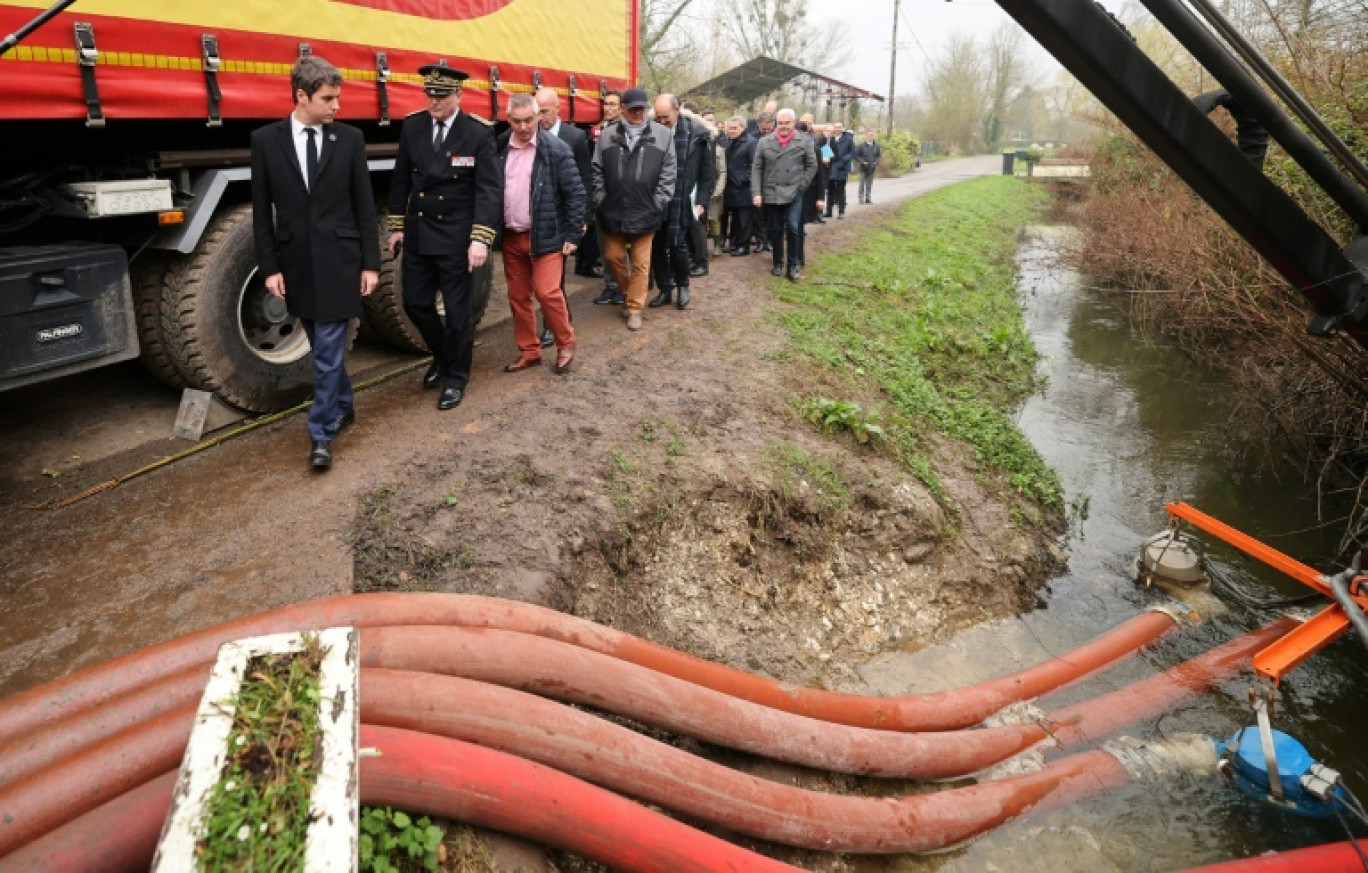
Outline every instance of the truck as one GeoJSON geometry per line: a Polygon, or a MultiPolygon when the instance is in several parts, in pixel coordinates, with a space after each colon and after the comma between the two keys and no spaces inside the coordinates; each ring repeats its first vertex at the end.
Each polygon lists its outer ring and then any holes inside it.
{"type": "MultiPolygon", "coordinates": [[[[254,0],[217,3],[174,0],[63,0],[50,8],[22,0],[3,0],[0,11],[0,111],[6,159],[0,165],[0,391],[66,376],[137,357],[169,387],[205,390],[239,410],[261,414],[288,408],[310,397],[314,367],[302,327],[265,288],[255,261],[251,232],[249,135],[252,129],[291,112],[290,71],[299,57],[312,54],[333,63],[345,76],[339,119],[363,129],[382,228],[400,127],[406,114],[426,107],[418,67],[439,61],[468,72],[461,110],[497,125],[509,94],[552,86],[561,96],[561,118],[583,126],[601,121],[603,92],[636,83],[638,0],[254,0]]],[[[400,263],[383,250],[381,281],[355,330],[402,348],[422,352],[422,339],[402,311],[400,263]]],[[[488,299],[492,273],[487,266],[475,281],[477,322],[488,299]]]]}

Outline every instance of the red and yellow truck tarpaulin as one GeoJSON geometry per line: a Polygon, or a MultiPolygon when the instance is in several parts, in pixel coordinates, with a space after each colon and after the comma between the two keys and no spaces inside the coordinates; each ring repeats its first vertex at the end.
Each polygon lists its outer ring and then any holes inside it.
{"type": "MultiPolygon", "coordinates": [[[[204,118],[208,104],[204,36],[212,36],[220,59],[215,81],[222,94],[218,109],[224,119],[265,119],[283,116],[290,109],[289,73],[303,46],[337,66],[346,78],[340,116],[352,120],[381,117],[378,56],[383,52],[390,74],[386,89],[391,116],[400,117],[425,105],[417,68],[439,60],[470,73],[461,107],[489,118],[494,78],[502,92],[531,91],[537,81],[562,93],[562,115],[581,121],[597,121],[602,86],[621,89],[636,81],[637,0],[218,0],[83,0],[49,22],[0,59],[0,119],[84,119],[87,107],[75,35],[77,23],[89,24],[98,54],[94,70],[102,112],[111,123],[121,119],[204,118]],[[572,75],[576,92],[573,117],[569,108],[572,75]]],[[[47,2],[0,3],[0,33],[14,32],[47,8],[47,2]]],[[[499,99],[500,115],[506,106],[506,92],[499,99]]]]}

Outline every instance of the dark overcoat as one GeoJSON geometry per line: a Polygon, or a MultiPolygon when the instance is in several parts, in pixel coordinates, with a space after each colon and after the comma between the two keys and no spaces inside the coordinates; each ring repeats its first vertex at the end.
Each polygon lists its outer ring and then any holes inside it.
{"type": "Polygon", "coordinates": [[[361,316],[360,275],[363,270],[379,271],[380,254],[376,213],[361,131],[340,122],[323,126],[317,176],[312,192],[306,185],[292,137],[291,121],[287,118],[255,130],[251,136],[251,182],[254,243],[258,266],[263,277],[279,273],[284,277],[287,310],[296,317],[319,321],[342,321],[361,316]]]}
{"type": "Polygon", "coordinates": [[[725,148],[726,160],[726,183],[724,191],[724,206],[732,208],[749,207],[752,201],[751,171],[757,139],[744,131],[738,138],[728,140],[725,148]]]}
{"type": "Polygon", "coordinates": [[[834,181],[845,181],[850,174],[855,148],[854,135],[849,131],[843,131],[841,135],[830,140],[829,143],[832,149],[833,157],[829,167],[829,180],[834,181]]]}

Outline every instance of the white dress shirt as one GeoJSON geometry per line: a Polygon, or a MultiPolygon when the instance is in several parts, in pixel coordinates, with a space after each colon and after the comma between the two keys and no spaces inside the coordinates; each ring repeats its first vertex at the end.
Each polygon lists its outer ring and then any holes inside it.
{"type": "Polygon", "coordinates": [[[311,128],[316,131],[315,140],[319,159],[321,164],[324,147],[323,140],[324,139],[322,125],[305,125],[292,113],[290,118],[292,137],[301,174],[307,187],[309,182],[307,168],[306,153],[308,138],[305,132],[306,128],[311,128]]]}

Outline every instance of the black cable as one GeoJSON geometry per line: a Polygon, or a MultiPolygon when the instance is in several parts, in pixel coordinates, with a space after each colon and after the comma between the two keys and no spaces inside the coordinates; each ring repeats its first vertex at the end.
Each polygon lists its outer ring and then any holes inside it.
{"type": "Polygon", "coordinates": [[[1260,610],[1277,610],[1305,604],[1324,599],[1322,594],[1312,592],[1296,595],[1261,595],[1236,582],[1230,575],[1210,561],[1204,561],[1204,570],[1212,580],[1211,587],[1216,594],[1225,594],[1248,608],[1260,610]]]}
{"type": "Polygon", "coordinates": [[[1329,806],[1345,832],[1359,859],[1364,870],[1368,872],[1368,857],[1359,845],[1359,840],[1352,834],[1352,829],[1339,808],[1343,801],[1332,791],[1329,795],[1329,806]]]}

